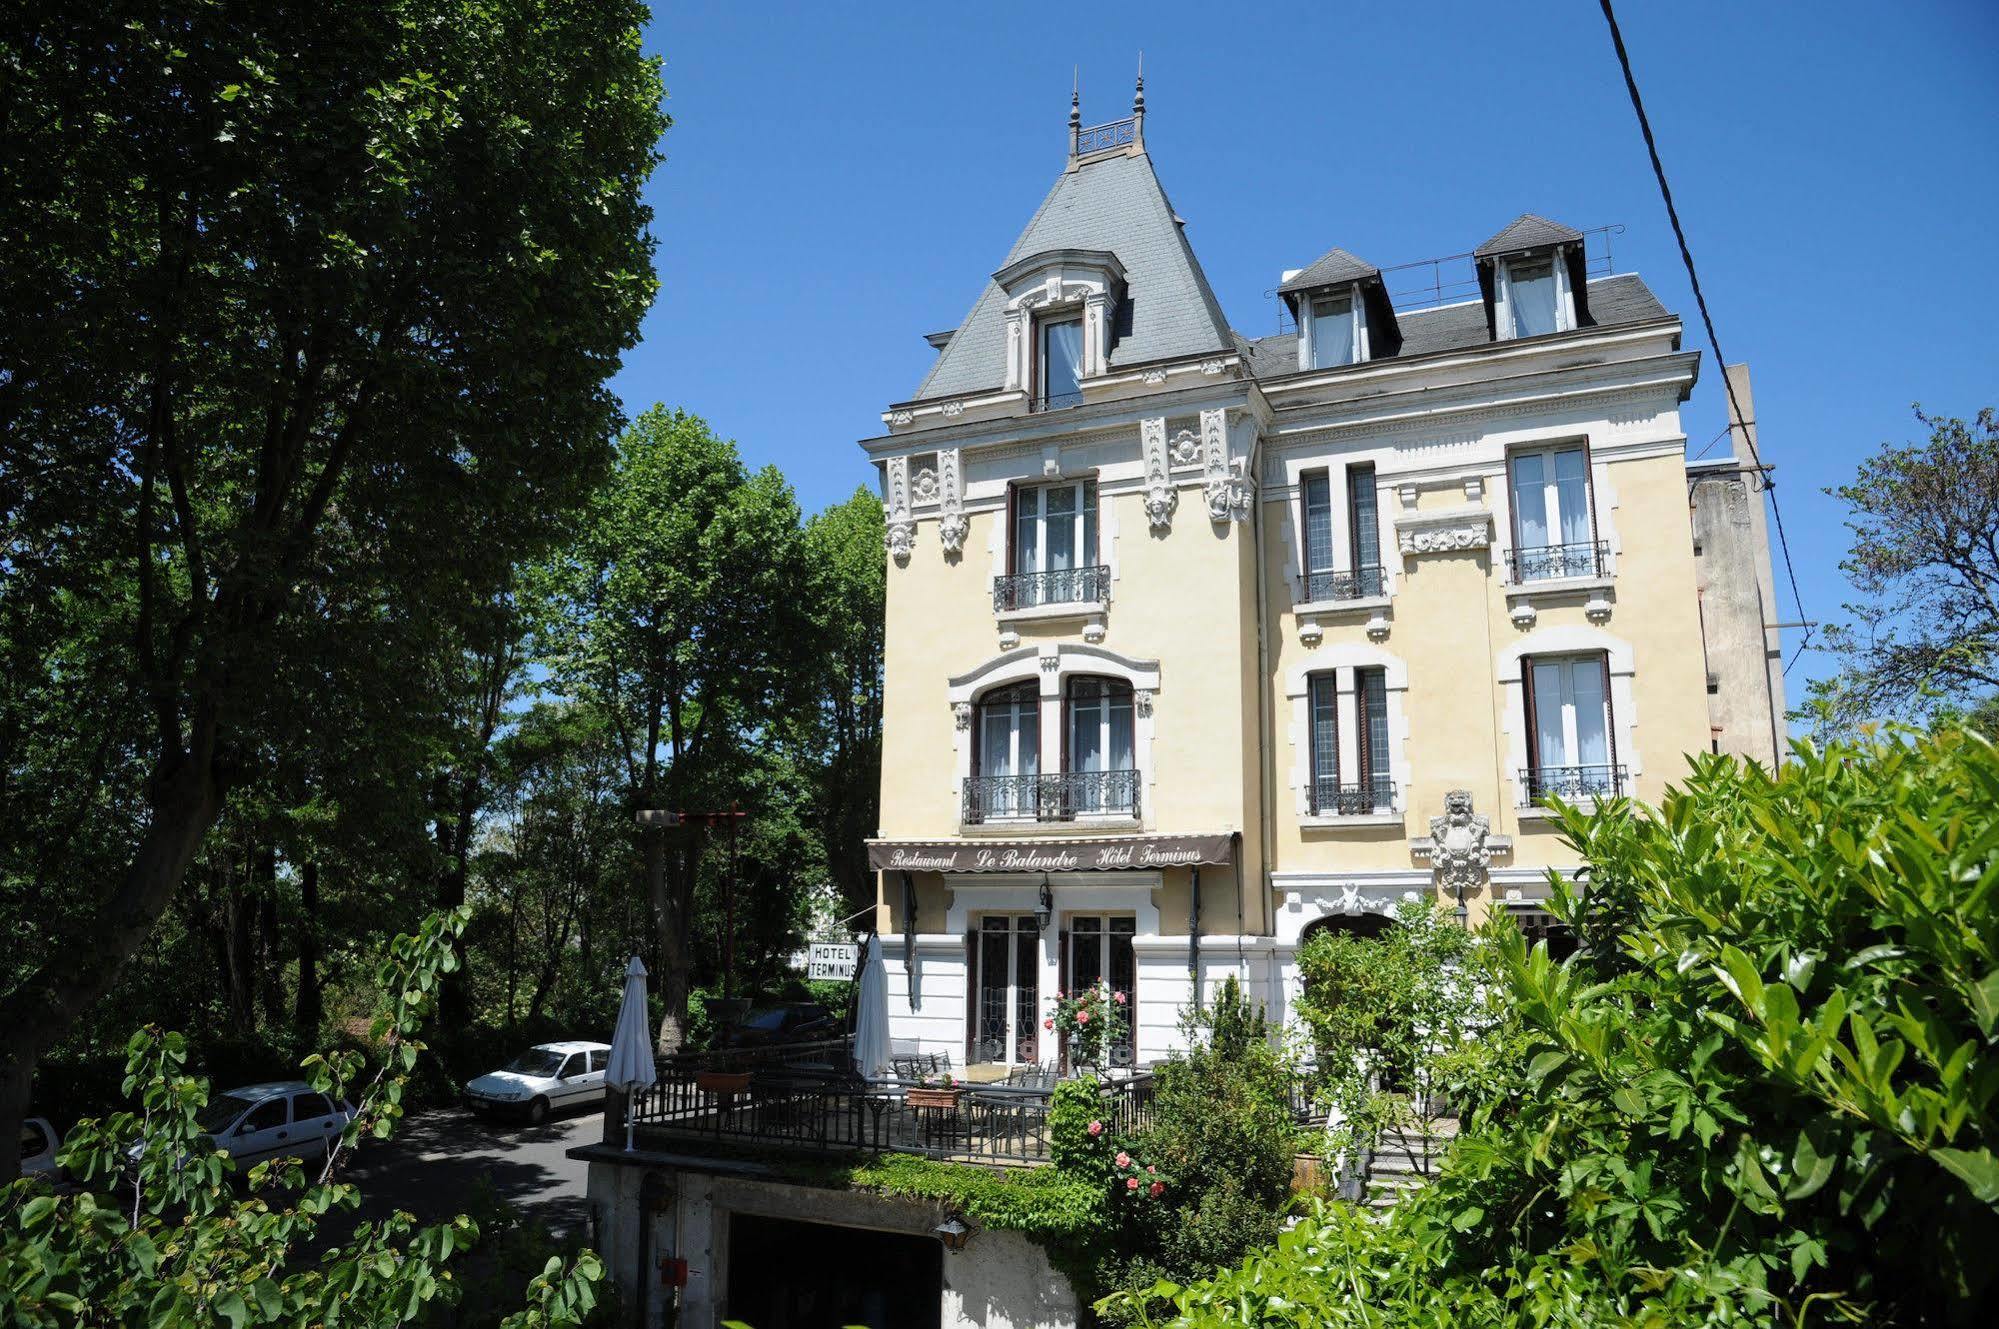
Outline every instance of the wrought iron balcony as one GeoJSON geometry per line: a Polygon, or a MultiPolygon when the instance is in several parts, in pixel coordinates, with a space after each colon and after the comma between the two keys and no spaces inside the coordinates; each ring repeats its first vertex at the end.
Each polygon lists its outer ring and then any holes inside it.
{"type": "Polygon", "coordinates": [[[1063,409],[1080,405],[1083,401],[1083,393],[1079,390],[1040,394],[1031,401],[1031,409],[1036,412],[1063,409]]]}
{"type": "Polygon", "coordinates": [[[1110,571],[1107,565],[1097,564],[1073,568],[995,577],[993,587],[993,604],[996,614],[1053,605],[1101,603],[1108,598],[1110,571]]]}
{"type": "Polygon", "coordinates": [[[1135,769],[1038,775],[971,777],[964,782],[962,820],[968,825],[1013,821],[1066,822],[1081,816],[1138,817],[1140,779],[1135,769]]]}
{"type": "Polygon", "coordinates": [[[1342,785],[1335,777],[1314,777],[1311,786],[1310,811],[1312,816],[1356,816],[1393,812],[1395,804],[1395,786],[1391,780],[1380,779],[1342,785]]]}
{"type": "Polygon", "coordinates": [[[1508,551],[1509,570],[1514,583],[1523,584],[1541,581],[1577,578],[1594,578],[1603,576],[1608,566],[1607,542],[1595,541],[1512,549],[1508,551]]]}
{"type": "Polygon", "coordinates": [[[1572,803],[1587,799],[1593,800],[1616,796],[1627,792],[1626,769],[1623,765],[1581,765],[1577,766],[1546,766],[1522,769],[1520,778],[1525,800],[1529,806],[1539,805],[1552,795],[1572,803]]]}
{"type": "Polygon", "coordinates": [[[1307,575],[1305,601],[1313,603],[1380,597],[1386,593],[1384,571],[1379,567],[1363,567],[1351,571],[1341,572],[1315,572],[1307,575]]]}

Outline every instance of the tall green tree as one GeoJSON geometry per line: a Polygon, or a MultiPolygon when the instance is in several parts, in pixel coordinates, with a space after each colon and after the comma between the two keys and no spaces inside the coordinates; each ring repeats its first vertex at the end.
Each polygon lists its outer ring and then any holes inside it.
{"type": "Polygon", "coordinates": [[[1999,418],[1991,407],[1980,411],[1974,422],[1925,414],[1919,407],[1914,414],[1931,433],[1925,442],[1888,445],[1861,466],[1852,482],[1827,491],[1848,504],[1853,545],[1841,568],[1864,599],[1846,607],[1855,622],[1827,630],[1827,646],[1844,657],[1841,673],[1813,687],[1814,696],[1835,722],[1967,710],[1990,730],[1999,689],[1999,418]]]}
{"type": "Polygon", "coordinates": [[[0,458],[0,649],[34,681],[0,699],[0,732],[10,737],[0,801],[7,899],[60,900],[35,917],[0,990],[0,1139],[16,1128],[34,1062],[112,983],[170,902],[233,786],[290,735],[314,700],[285,688],[304,615],[335,634],[393,620],[425,639],[448,633],[601,474],[618,411],[606,385],[655,290],[642,188],[664,126],[658,65],[640,52],[641,6],[497,0],[391,0],[362,6],[123,3],[35,6],[0,31],[0,425],[8,443],[0,458]],[[86,790],[78,850],[40,841],[64,829],[72,787],[86,790]]]}
{"type": "MultiPolygon", "coordinates": [[[[551,669],[553,687],[602,711],[623,762],[628,815],[641,810],[709,811],[741,798],[755,747],[779,740],[783,725],[812,699],[818,660],[807,591],[811,584],[797,503],[788,484],[775,468],[749,472],[733,443],[718,438],[700,417],[655,405],[619,437],[611,478],[587,508],[578,535],[539,573],[543,607],[538,653],[551,669]]],[[[684,1036],[701,838],[679,833],[662,847],[657,878],[651,885],[656,971],[665,1004],[661,1044],[676,1047],[684,1036]]]]}
{"type": "Polygon", "coordinates": [[[883,507],[878,495],[864,486],[846,500],[812,516],[804,529],[816,636],[824,649],[821,678],[822,699],[806,729],[819,772],[817,795],[818,821],[830,875],[851,911],[873,900],[873,875],[867,865],[865,839],[878,832],[883,688],[883,642],[886,583],[883,507]]]}

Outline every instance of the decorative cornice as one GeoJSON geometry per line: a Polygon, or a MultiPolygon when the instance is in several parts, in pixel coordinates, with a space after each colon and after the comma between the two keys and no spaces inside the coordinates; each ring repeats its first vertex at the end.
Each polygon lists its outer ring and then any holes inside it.
{"type": "Polygon", "coordinates": [[[1144,504],[1151,527],[1156,531],[1169,531],[1178,498],[1171,476],[1166,443],[1166,421],[1164,417],[1153,417],[1141,420],[1141,442],[1145,480],[1144,504]]]}
{"type": "Polygon", "coordinates": [[[1439,553],[1490,548],[1493,541],[1491,512],[1483,507],[1466,506],[1431,511],[1399,514],[1395,519],[1399,549],[1405,555],[1439,553]]]}

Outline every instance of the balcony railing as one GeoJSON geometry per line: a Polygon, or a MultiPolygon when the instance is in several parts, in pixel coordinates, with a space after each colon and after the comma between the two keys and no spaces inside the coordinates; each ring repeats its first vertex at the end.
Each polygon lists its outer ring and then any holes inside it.
{"type": "Polygon", "coordinates": [[[1305,601],[1313,603],[1380,597],[1385,594],[1385,576],[1381,567],[1363,567],[1352,571],[1338,572],[1314,572],[1307,575],[1305,601]]]}
{"type": "Polygon", "coordinates": [[[1315,777],[1311,786],[1310,812],[1315,816],[1357,816],[1393,812],[1395,804],[1395,785],[1391,780],[1379,779],[1356,783],[1342,784],[1334,777],[1315,777]]]}
{"type": "Polygon", "coordinates": [[[1059,392],[1044,392],[1032,399],[1031,409],[1037,412],[1062,409],[1081,405],[1083,401],[1083,393],[1079,390],[1059,392]]]}
{"type": "MultiPolygon", "coordinates": [[[[961,1085],[939,1105],[911,1105],[907,1095],[915,1085],[900,1078],[868,1083],[854,1074],[843,1043],[834,1057],[817,1066],[758,1063],[741,1070],[728,1054],[686,1055],[661,1059],[655,1083],[636,1091],[630,1106],[636,1133],[645,1146],[682,1151],[706,1143],[728,1147],[783,1147],[846,1154],[895,1152],[1013,1164],[1047,1163],[1050,1155],[1049,1109],[1053,1093],[1052,1076],[1039,1074],[988,1085],[961,1085]]],[[[1143,1071],[1102,1084],[1100,1116],[1122,1136],[1149,1125],[1153,1091],[1152,1075],[1143,1071]]],[[[606,1144],[622,1136],[623,1122],[606,1112],[606,1144]]]]}
{"type": "Polygon", "coordinates": [[[1525,800],[1529,806],[1539,805],[1551,795],[1572,802],[1613,797],[1626,792],[1626,768],[1622,765],[1580,765],[1576,766],[1547,766],[1523,769],[1519,774],[1525,800]]]}
{"type": "Polygon", "coordinates": [[[1064,822],[1090,815],[1138,817],[1140,777],[1134,769],[1037,775],[971,777],[964,782],[962,820],[967,825],[1012,821],[1064,822]]]}
{"type": "Polygon", "coordinates": [[[1517,584],[1551,580],[1602,577],[1608,565],[1607,542],[1597,541],[1511,549],[1507,554],[1511,579],[1517,584]]]}
{"type": "Polygon", "coordinates": [[[1107,565],[1096,564],[1067,569],[1007,575],[993,578],[993,603],[996,614],[1053,605],[1101,603],[1106,600],[1110,581],[1110,571],[1107,565]]]}
{"type": "Polygon", "coordinates": [[[1077,153],[1083,155],[1131,145],[1136,139],[1136,118],[1126,118],[1080,129],[1077,138],[1077,153]]]}

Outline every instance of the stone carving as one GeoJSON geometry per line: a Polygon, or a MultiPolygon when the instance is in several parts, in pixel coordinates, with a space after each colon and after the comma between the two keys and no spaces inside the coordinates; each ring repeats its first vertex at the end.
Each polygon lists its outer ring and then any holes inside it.
{"type": "Polygon", "coordinates": [[[940,542],[947,555],[955,557],[961,553],[969,531],[969,521],[963,512],[963,489],[958,448],[941,449],[937,457],[938,494],[942,512],[939,525],[940,542]]]}
{"type": "Polygon", "coordinates": [[[915,524],[910,510],[909,459],[905,457],[892,457],[887,461],[886,472],[887,488],[885,541],[888,553],[899,563],[906,563],[914,550],[915,524]]]}
{"type": "Polygon", "coordinates": [[[900,409],[893,412],[891,418],[891,423],[898,426],[912,424],[914,417],[913,411],[906,409],[900,409]]]}
{"type": "Polygon", "coordinates": [[[1183,428],[1174,435],[1169,448],[1169,453],[1172,463],[1177,466],[1188,466],[1196,464],[1200,459],[1200,438],[1192,429],[1183,428]]]}
{"type": "Polygon", "coordinates": [[[1142,382],[1147,385],[1156,386],[1164,383],[1168,373],[1162,366],[1145,370],[1142,376],[1142,382]]]}
{"type": "Polygon", "coordinates": [[[1213,376],[1223,373],[1226,366],[1224,360],[1220,358],[1212,358],[1202,362],[1200,367],[1202,375],[1213,376]]]}
{"type": "Polygon", "coordinates": [[[972,717],[973,708],[970,702],[959,702],[954,704],[954,716],[957,730],[962,731],[969,729],[972,717]]]}
{"type": "Polygon", "coordinates": [[[1440,887],[1461,897],[1485,885],[1493,854],[1511,851],[1511,837],[1491,835],[1489,819],[1474,812],[1471,791],[1460,789],[1447,792],[1444,814],[1430,818],[1430,835],[1411,842],[1416,856],[1430,860],[1440,887]]]}
{"type": "Polygon", "coordinates": [[[1051,653],[1042,655],[1039,660],[1039,666],[1043,673],[1054,674],[1060,669],[1060,656],[1051,653]]]}
{"type": "Polygon", "coordinates": [[[961,415],[964,409],[963,401],[956,400],[950,400],[943,403],[941,410],[943,415],[948,418],[955,418],[961,415]]]}
{"type": "Polygon", "coordinates": [[[1247,473],[1247,459],[1229,459],[1225,409],[1203,409],[1200,416],[1205,495],[1211,519],[1216,522],[1247,520],[1255,485],[1247,473]]]}
{"type": "Polygon", "coordinates": [[[1141,424],[1141,438],[1145,476],[1144,504],[1150,524],[1155,531],[1170,531],[1173,514],[1177,506],[1177,492],[1171,480],[1165,440],[1165,421],[1163,417],[1142,419],[1141,424]]]}
{"type": "Polygon", "coordinates": [[[913,495],[916,501],[922,503],[930,503],[936,501],[939,493],[939,483],[936,469],[929,467],[923,467],[916,472],[912,486],[913,495]]]}
{"type": "Polygon", "coordinates": [[[1134,691],[1135,712],[1140,716],[1148,716],[1152,714],[1155,693],[1150,689],[1138,689],[1134,691]]]}
{"type": "Polygon", "coordinates": [[[1489,511],[1482,508],[1458,508],[1427,513],[1401,516],[1396,519],[1399,550],[1405,555],[1451,552],[1491,547],[1492,539],[1492,523],[1489,511]]]}

